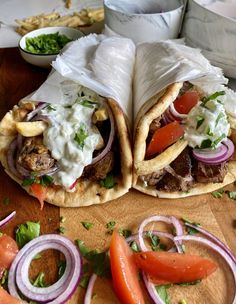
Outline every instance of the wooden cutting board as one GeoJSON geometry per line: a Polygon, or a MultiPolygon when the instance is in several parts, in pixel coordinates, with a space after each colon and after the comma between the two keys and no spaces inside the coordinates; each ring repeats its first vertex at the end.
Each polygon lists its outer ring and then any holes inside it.
{"type": "MultiPolygon", "coordinates": [[[[228,198],[226,194],[220,199],[216,199],[210,194],[178,200],[169,200],[153,198],[133,190],[119,199],[102,205],[75,209],[63,209],[47,204],[41,212],[37,200],[31,197],[18,185],[7,176],[1,167],[0,170],[0,217],[7,215],[10,211],[17,210],[17,216],[2,232],[13,235],[17,225],[26,221],[40,221],[42,234],[56,232],[60,225],[65,228],[65,235],[72,240],[79,239],[84,240],[86,245],[92,249],[97,248],[104,250],[108,248],[111,236],[107,233],[105,225],[112,220],[116,221],[116,227],[130,229],[135,233],[139,224],[145,217],[156,214],[174,215],[178,217],[186,217],[194,221],[198,222],[228,244],[236,255],[236,244],[235,240],[236,226],[236,202],[228,198]],[[82,225],[81,221],[88,221],[94,224],[91,230],[87,231],[82,225]],[[65,217],[65,223],[60,223],[60,216],[65,217]]],[[[37,88],[46,78],[49,71],[33,67],[22,60],[17,49],[0,49],[0,118],[22,98],[37,88]]],[[[197,286],[185,287],[172,287],[168,290],[172,299],[172,303],[177,304],[181,299],[185,299],[188,303],[226,304],[231,303],[234,289],[233,278],[227,266],[218,255],[202,247],[191,244],[188,247],[189,252],[196,252],[201,255],[208,256],[218,262],[219,268],[212,276],[197,286]]],[[[57,267],[58,254],[54,252],[47,255],[32,266],[31,274],[33,278],[41,270],[47,273],[46,281],[50,282],[54,281],[57,267]]],[[[113,303],[119,303],[113,292],[111,283],[105,279],[98,279],[95,286],[96,297],[92,300],[92,304],[113,303]]],[[[81,288],[76,293],[68,303],[73,304],[82,303],[84,292],[81,288]]],[[[230,189],[235,191],[235,186],[231,185],[230,189]]]]}

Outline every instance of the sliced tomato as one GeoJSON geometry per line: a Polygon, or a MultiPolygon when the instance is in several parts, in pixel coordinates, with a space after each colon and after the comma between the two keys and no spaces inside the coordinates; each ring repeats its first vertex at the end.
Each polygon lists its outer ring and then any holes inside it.
{"type": "Polygon", "coordinates": [[[174,143],[181,137],[184,135],[184,130],[182,126],[176,121],[173,122],[168,124],[156,130],[147,148],[146,153],[146,157],[149,157],[153,155],[161,152],[169,146],[174,143]]]}
{"type": "Polygon", "coordinates": [[[0,303],[9,304],[21,304],[22,302],[22,301],[15,298],[10,295],[9,295],[7,291],[0,287],[0,303]]]}
{"type": "Polygon", "coordinates": [[[14,239],[7,235],[2,235],[0,238],[0,269],[8,269],[10,266],[16,255],[18,251],[18,247],[14,239]]]}
{"type": "Polygon", "coordinates": [[[44,205],[44,201],[46,197],[47,191],[47,187],[45,187],[37,183],[33,183],[31,186],[31,190],[34,196],[39,200],[41,208],[40,209],[42,210],[44,205]]]}
{"type": "Polygon", "coordinates": [[[178,112],[181,114],[188,114],[192,108],[196,105],[199,100],[199,96],[197,92],[195,91],[188,91],[186,92],[175,100],[174,102],[174,106],[177,112],[178,112]]]}
{"type": "Polygon", "coordinates": [[[110,258],[112,277],[114,289],[118,297],[122,303],[129,304],[145,304],[144,300],[138,277],[138,271],[137,267],[133,258],[133,254],[124,237],[120,235],[117,231],[113,231],[110,247],[110,258]]]}
{"type": "Polygon", "coordinates": [[[193,255],[165,252],[159,252],[150,251],[146,252],[134,253],[134,259],[138,267],[148,274],[154,282],[156,277],[158,282],[161,280],[172,283],[183,283],[192,282],[198,280],[204,279],[216,270],[217,266],[214,262],[208,259],[193,255]]]}

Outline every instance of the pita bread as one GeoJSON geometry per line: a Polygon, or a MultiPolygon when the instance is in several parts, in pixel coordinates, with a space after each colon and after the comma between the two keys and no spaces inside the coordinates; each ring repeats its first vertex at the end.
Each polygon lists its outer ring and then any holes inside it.
{"type": "MultiPolygon", "coordinates": [[[[119,197],[126,193],[132,185],[132,157],[131,148],[127,126],[124,114],[118,104],[113,99],[108,99],[108,103],[112,111],[116,125],[116,130],[119,143],[120,157],[120,176],[116,178],[116,185],[111,189],[104,188],[97,182],[87,180],[83,179],[79,179],[76,185],[76,190],[73,192],[66,192],[63,188],[56,186],[49,186],[45,199],[48,203],[62,207],[79,207],[104,203],[119,197]]],[[[0,160],[7,174],[19,184],[21,185],[22,181],[13,175],[9,170],[7,162],[7,152],[10,144],[17,134],[15,123],[24,117],[23,109],[19,106],[16,106],[6,114],[0,123],[0,160]]],[[[23,187],[29,194],[33,196],[32,192],[30,191],[30,187],[23,187]]]]}
{"type": "MultiPolygon", "coordinates": [[[[147,102],[143,107],[137,118],[134,131],[134,161],[133,184],[134,188],[144,193],[161,198],[178,198],[202,194],[214,191],[227,185],[230,184],[236,180],[236,161],[233,159],[227,163],[227,173],[224,179],[223,183],[195,183],[193,187],[189,191],[185,192],[177,191],[173,192],[161,191],[157,190],[155,186],[146,186],[143,181],[139,179],[139,176],[149,174],[160,170],[164,168],[174,161],[187,146],[188,144],[186,140],[181,139],[169,147],[162,153],[150,160],[145,160],[146,144],[146,140],[148,136],[150,125],[155,118],[160,117],[175,99],[178,95],[184,83],[174,83],[147,102]],[[145,112],[145,110],[150,104],[154,106],[145,112]]],[[[231,132],[231,138],[235,144],[236,142],[236,132],[234,128],[236,125],[235,120],[231,132]]]]}

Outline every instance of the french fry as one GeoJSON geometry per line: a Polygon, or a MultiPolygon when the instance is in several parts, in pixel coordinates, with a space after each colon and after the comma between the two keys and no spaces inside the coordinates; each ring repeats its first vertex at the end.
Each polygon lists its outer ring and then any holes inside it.
{"type": "Polygon", "coordinates": [[[83,9],[79,12],[75,12],[71,15],[62,16],[58,13],[41,14],[34,16],[30,16],[21,20],[19,19],[15,20],[19,26],[15,29],[19,34],[24,35],[29,32],[36,29],[45,27],[56,26],[65,26],[72,27],[87,26],[93,24],[94,22],[98,22],[104,19],[104,8],[99,8],[97,9],[83,9]]]}

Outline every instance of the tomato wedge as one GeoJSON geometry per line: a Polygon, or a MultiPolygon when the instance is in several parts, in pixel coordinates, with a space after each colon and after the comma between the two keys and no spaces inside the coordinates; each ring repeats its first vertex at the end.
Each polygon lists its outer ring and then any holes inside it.
{"type": "Polygon", "coordinates": [[[196,105],[199,100],[199,96],[197,92],[195,91],[188,91],[186,92],[175,100],[174,102],[174,106],[177,112],[181,114],[188,114],[192,108],[196,105]]]}
{"type": "Polygon", "coordinates": [[[2,235],[0,238],[0,268],[3,269],[8,269],[10,266],[16,255],[18,251],[18,248],[16,243],[14,239],[7,235],[2,235]]]}
{"type": "Polygon", "coordinates": [[[0,287],[0,303],[9,304],[19,304],[23,303],[23,302],[15,298],[10,295],[9,295],[7,291],[0,287]]]}
{"type": "Polygon", "coordinates": [[[148,274],[154,282],[157,277],[157,282],[161,280],[172,283],[183,283],[192,282],[198,280],[204,279],[216,270],[217,266],[214,262],[208,259],[193,255],[188,254],[184,254],[165,252],[159,252],[150,251],[146,252],[134,253],[134,259],[138,267],[148,274]]]}
{"type": "Polygon", "coordinates": [[[40,209],[42,210],[44,205],[44,201],[46,197],[47,191],[47,187],[45,187],[37,183],[33,183],[31,186],[31,190],[33,194],[38,200],[40,203],[41,208],[40,209]]]}
{"type": "Polygon", "coordinates": [[[112,235],[110,247],[110,259],[112,276],[114,289],[118,297],[122,303],[129,304],[145,304],[144,300],[138,277],[138,271],[137,267],[133,258],[133,254],[124,237],[120,235],[115,230],[112,235]]]}
{"type": "Polygon", "coordinates": [[[178,139],[184,135],[184,130],[182,126],[176,121],[173,122],[168,124],[156,130],[147,148],[146,153],[146,157],[149,157],[153,155],[161,152],[166,148],[177,141],[178,139]]]}

